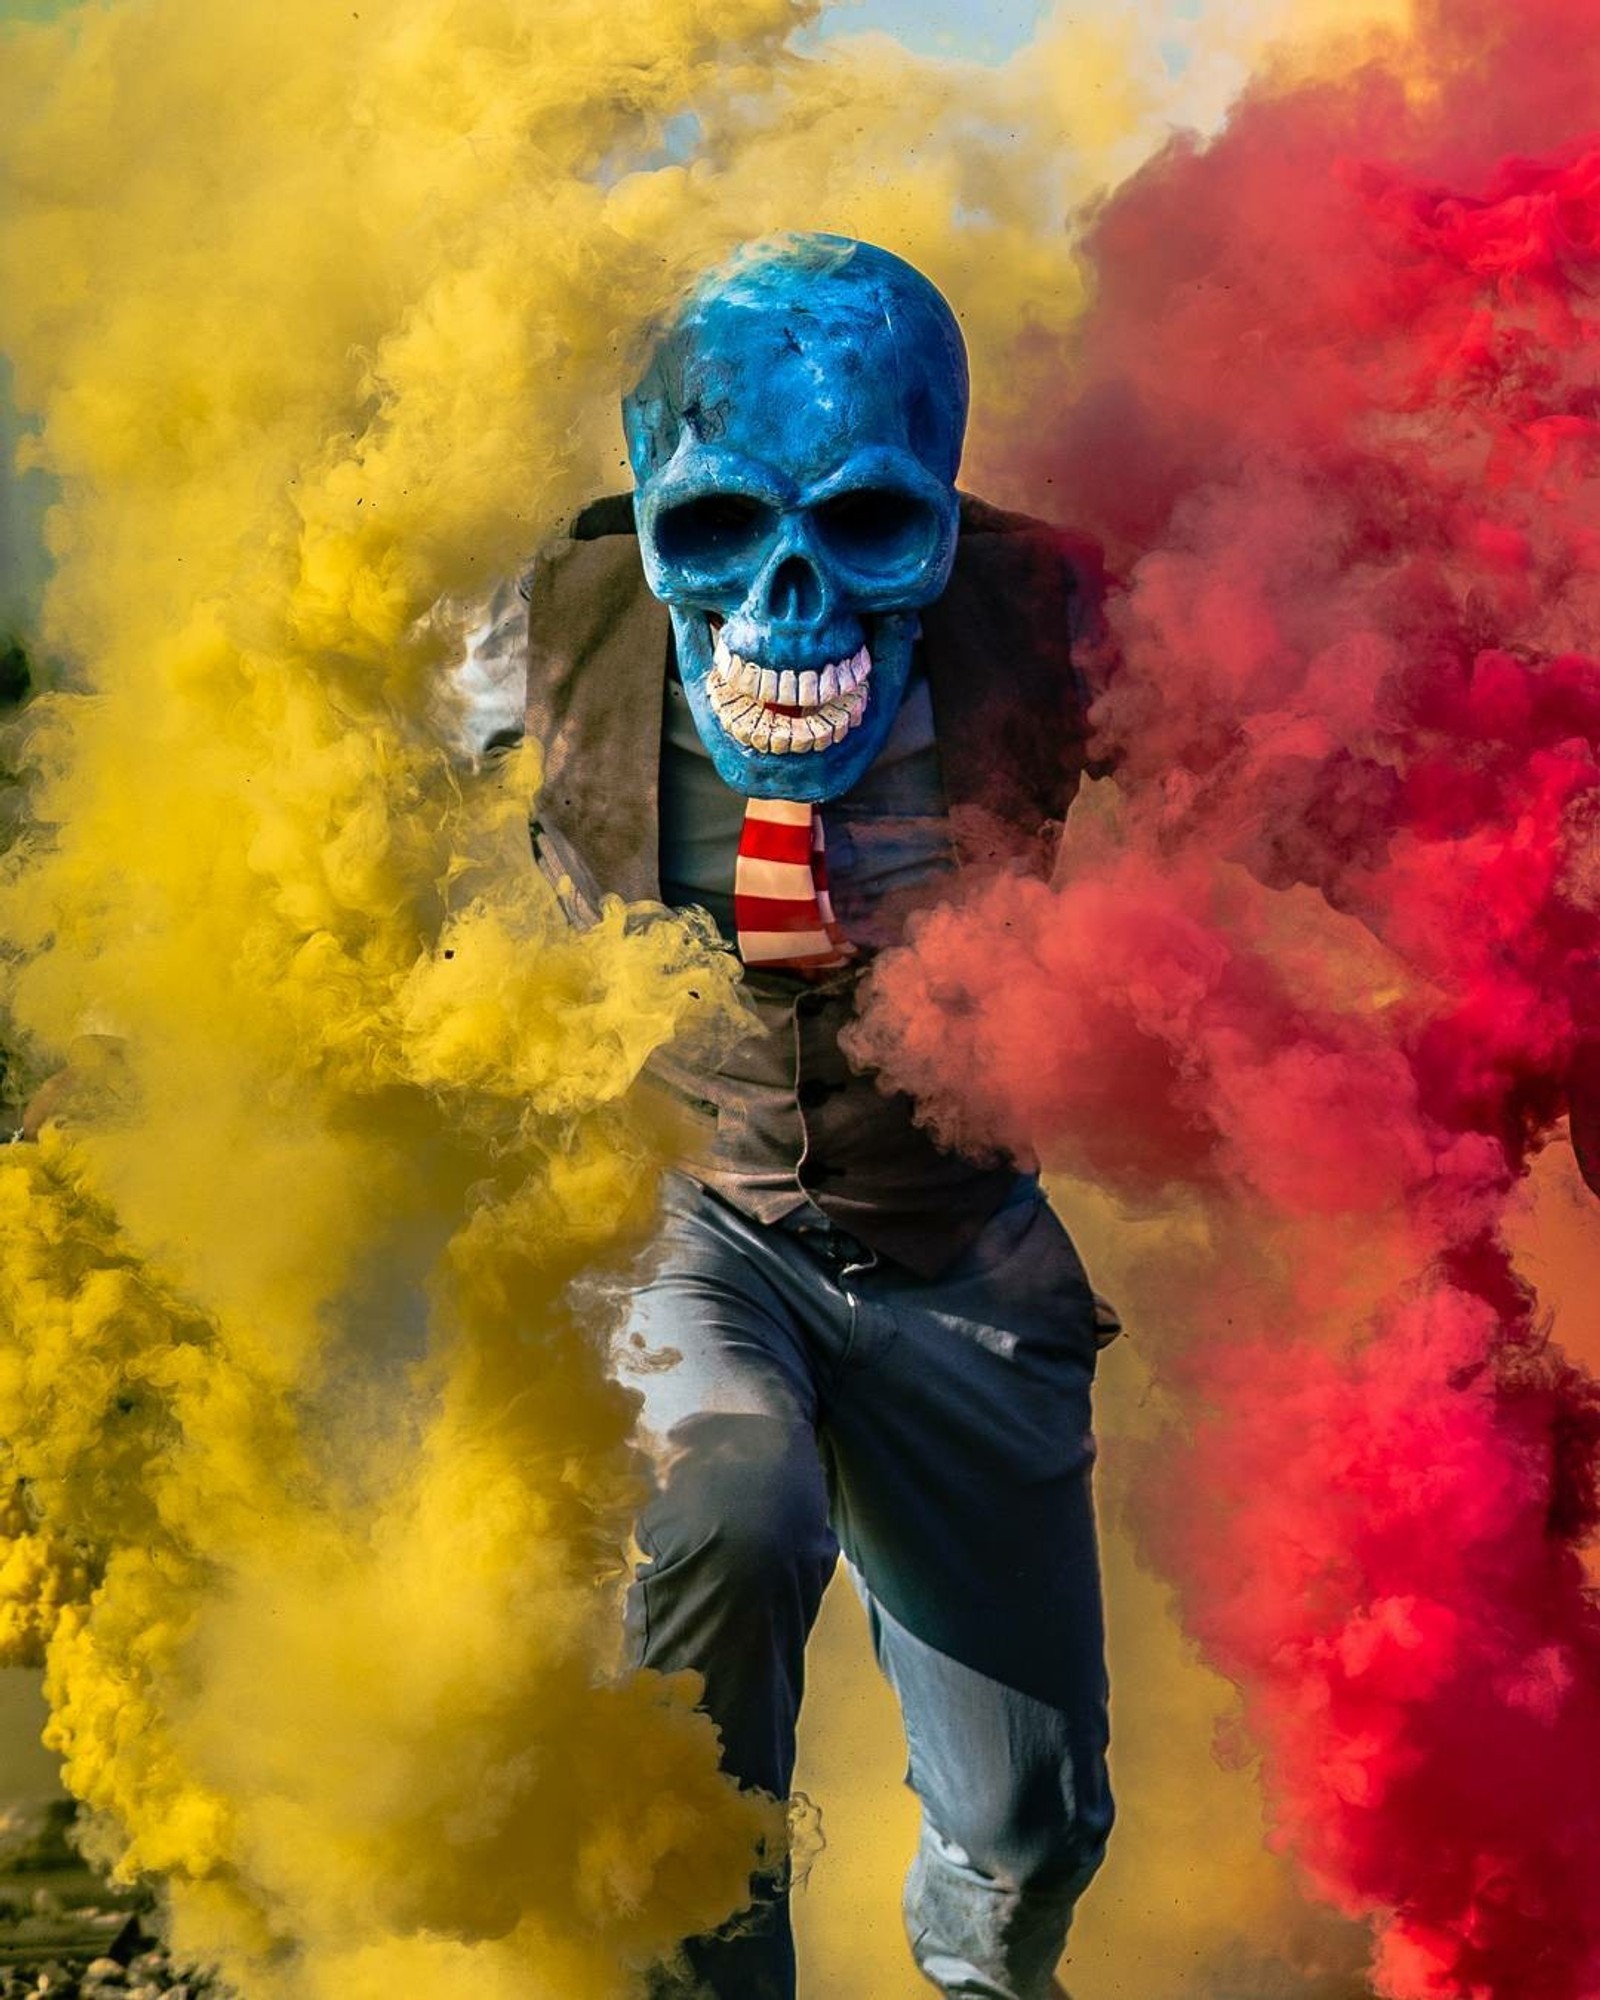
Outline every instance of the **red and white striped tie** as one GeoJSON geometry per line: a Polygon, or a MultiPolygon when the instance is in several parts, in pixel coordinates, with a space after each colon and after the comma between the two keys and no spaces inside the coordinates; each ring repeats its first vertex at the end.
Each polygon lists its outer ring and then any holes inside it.
{"type": "Polygon", "coordinates": [[[822,815],[809,802],[751,799],[747,806],[735,867],[734,908],[739,955],[747,965],[812,972],[843,965],[856,954],[834,919],[827,883],[822,815]]]}

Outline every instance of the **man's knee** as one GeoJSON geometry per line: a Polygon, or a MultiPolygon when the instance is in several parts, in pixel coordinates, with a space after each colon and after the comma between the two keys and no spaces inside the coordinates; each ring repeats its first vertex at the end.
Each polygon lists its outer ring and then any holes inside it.
{"type": "Polygon", "coordinates": [[[930,1813],[928,1827],[937,1844],[966,1868],[1009,1891],[1048,1900],[1064,1893],[1071,1900],[1081,1893],[1102,1862],[1113,1823],[1114,1807],[1103,1761],[1087,1759],[1070,1786],[1043,1781],[1035,1788],[974,1784],[957,1799],[940,1801],[937,1825],[930,1813]]]}
{"type": "Polygon", "coordinates": [[[679,1564],[714,1569],[725,1584],[760,1592],[800,1576],[825,1582],[837,1552],[828,1523],[827,1491],[816,1440],[809,1427],[766,1416],[701,1414],[675,1427],[666,1443],[661,1487],[640,1521],[639,1538],[656,1575],[679,1564]]]}

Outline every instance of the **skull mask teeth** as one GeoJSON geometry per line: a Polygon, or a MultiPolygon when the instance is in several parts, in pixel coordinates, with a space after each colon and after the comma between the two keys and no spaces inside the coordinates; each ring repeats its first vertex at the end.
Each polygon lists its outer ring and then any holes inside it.
{"type": "Polygon", "coordinates": [[[735,742],[758,752],[776,755],[804,753],[838,744],[860,724],[868,706],[871,659],[865,643],[850,658],[826,663],[820,671],[764,668],[729,651],[719,631],[714,638],[712,667],[708,685],[710,702],[719,725],[735,742]]]}
{"type": "Polygon", "coordinates": [[[703,279],[657,345],[645,377],[624,404],[645,577],[672,614],[679,667],[696,725],[721,777],[748,796],[826,799],[850,788],[881,749],[905,688],[920,609],[943,590],[954,554],[957,508],[954,481],[966,408],[965,355],[949,308],[923,277],[885,252],[841,239],[803,236],[745,254],[703,279]]]}

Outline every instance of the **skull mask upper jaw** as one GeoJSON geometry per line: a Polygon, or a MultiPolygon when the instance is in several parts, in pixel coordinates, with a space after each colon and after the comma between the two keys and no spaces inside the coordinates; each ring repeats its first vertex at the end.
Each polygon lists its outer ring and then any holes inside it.
{"type": "Polygon", "coordinates": [[[721,778],[746,796],[822,801],[849,791],[882,750],[905,688],[921,609],[943,591],[955,551],[958,506],[954,482],[966,416],[965,352],[949,309],[926,279],[885,252],[836,238],[800,237],[739,258],[703,279],[656,347],[644,379],[624,403],[643,565],[650,589],[669,606],[690,711],[721,778]]]}

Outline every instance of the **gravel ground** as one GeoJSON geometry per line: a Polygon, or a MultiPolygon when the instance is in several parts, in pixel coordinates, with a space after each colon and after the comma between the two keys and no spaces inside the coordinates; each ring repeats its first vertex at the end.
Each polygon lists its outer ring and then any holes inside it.
{"type": "Polygon", "coordinates": [[[168,1952],[157,1946],[137,1951],[125,1964],[120,1957],[105,1954],[89,1957],[62,1955],[10,1967],[0,1980],[0,2000],[36,2000],[36,1996],[48,1996],[48,2000],[122,2000],[221,2000],[221,1990],[208,1976],[174,1968],[168,1952]]]}
{"type": "Polygon", "coordinates": [[[156,1933],[153,1901],[146,1892],[116,1890],[87,1867],[71,1843],[72,1809],[67,1802],[50,1802],[36,1809],[0,1812],[0,2000],[227,2000],[226,1991],[210,1974],[175,1964],[156,1933]]]}

